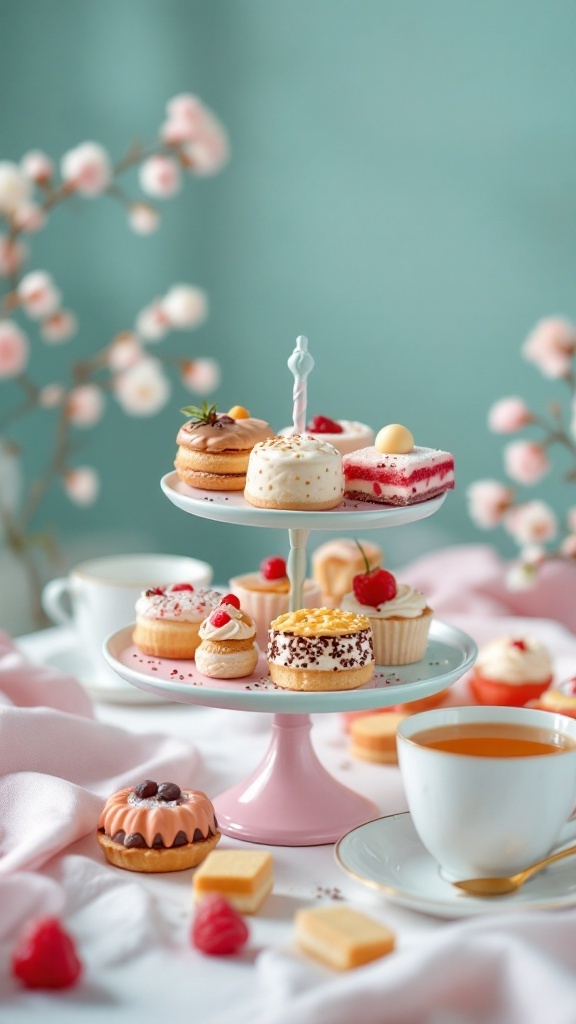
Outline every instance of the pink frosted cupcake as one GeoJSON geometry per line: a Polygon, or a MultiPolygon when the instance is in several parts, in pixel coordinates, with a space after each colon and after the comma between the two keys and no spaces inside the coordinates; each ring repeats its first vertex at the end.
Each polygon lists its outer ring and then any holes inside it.
{"type": "MultiPolygon", "coordinates": [[[[270,624],[275,618],[289,611],[289,595],[290,585],[286,570],[286,562],[282,557],[272,556],[261,562],[260,571],[232,578],[229,582],[232,591],[239,597],[242,607],[254,621],[256,626],[258,644],[262,649],[266,649],[270,624]]],[[[322,606],[322,593],[319,585],[311,580],[305,580],[303,595],[305,608],[317,608],[322,606]]]]}

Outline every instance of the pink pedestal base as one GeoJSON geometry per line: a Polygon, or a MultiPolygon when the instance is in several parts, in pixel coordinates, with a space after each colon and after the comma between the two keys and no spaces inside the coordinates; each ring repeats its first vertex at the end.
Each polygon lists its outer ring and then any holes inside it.
{"type": "Polygon", "coordinates": [[[311,719],[307,714],[274,714],[271,744],[264,759],[249,778],[218,796],[214,802],[220,830],[226,835],[251,842],[282,846],[322,845],[335,842],[351,829],[377,816],[377,808],[372,802],[342,785],[322,767],[313,749],[310,738],[311,719]]]}

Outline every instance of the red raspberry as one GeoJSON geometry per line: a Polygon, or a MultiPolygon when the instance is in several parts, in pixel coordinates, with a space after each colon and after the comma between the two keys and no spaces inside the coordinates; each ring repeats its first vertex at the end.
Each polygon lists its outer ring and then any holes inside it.
{"type": "Polygon", "coordinates": [[[511,641],[511,646],[516,648],[523,652],[527,651],[527,645],[523,640],[519,639],[520,640],[515,640],[511,641]]]}
{"type": "Polygon", "coordinates": [[[260,566],[260,572],[264,579],[271,581],[276,579],[285,578],[287,573],[286,568],[286,563],[284,559],[278,556],[273,556],[263,560],[260,566]]]}
{"type": "Polygon", "coordinates": [[[191,933],[191,940],[194,945],[203,952],[210,955],[226,955],[238,952],[247,942],[249,935],[248,927],[243,919],[227,900],[215,893],[204,898],[198,906],[192,926],[191,933]]]}
{"type": "Polygon", "coordinates": [[[375,607],[395,597],[397,591],[396,580],[390,572],[381,568],[376,568],[369,572],[356,575],[353,579],[353,591],[360,604],[375,607]]]}
{"type": "Polygon", "coordinates": [[[231,621],[231,616],[223,609],[219,608],[212,612],[209,620],[213,626],[218,627],[222,626],[231,621]]]}
{"type": "Polygon", "coordinates": [[[220,604],[227,604],[232,606],[239,610],[241,606],[240,601],[236,595],[230,593],[222,597],[220,604]]]}
{"type": "Polygon", "coordinates": [[[328,417],[321,415],[315,415],[309,422],[306,429],[311,432],[316,433],[334,433],[338,434],[343,432],[342,426],[337,422],[328,417]]]}
{"type": "Polygon", "coordinates": [[[77,956],[74,944],[70,936],[65,932],[57,918],[51,917],[35,918],[28,923],[17,942],[12,955],[12,974],[28,988],[60,989],[70,987],[79,979],[83,967],[77,956]]]}
{"type": "Polygon", "coordinates": [[[173,592],[188,591],[193,592],[194,588],[191,584],[187,583],[179,583],[172,585],[171,590],[173,592]]]}

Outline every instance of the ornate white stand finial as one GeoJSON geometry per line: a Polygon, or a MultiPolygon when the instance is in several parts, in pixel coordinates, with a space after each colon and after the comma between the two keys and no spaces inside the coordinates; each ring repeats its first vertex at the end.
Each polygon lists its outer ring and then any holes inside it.
{"type": "Polygon", "coordinates": [[[304,336],[299,336],[296,341],[296,347],[288,361],[288,366],[294,376],[293,401],[293,433],[298,434],[304,433],[306,428],[307,384],[307,378],[314,366],[314,360],[308,351],[308,339],[304,336]]]}

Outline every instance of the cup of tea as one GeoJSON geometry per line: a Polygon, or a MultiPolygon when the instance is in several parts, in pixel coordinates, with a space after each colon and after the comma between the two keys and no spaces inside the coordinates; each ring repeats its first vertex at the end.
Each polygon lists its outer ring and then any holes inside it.
{"type": "Polygon", "coordinates": [[[512,875],[544,857],[556,846],[576,837],[576,721],[558,714],[525,708],[473,706],[430,710],[405,718],[398,727],[398,748],[399,764],[410,814],[420,840],[451,880],[512,875]]]}
{"type": "Polygon", "coordinates": [[[209,585],[214,571],[209,564],[194,558],[171,555],[147,554],[130,554],[96,558],[79,564],[65,577],[55,579],[48,583],[42,592],[42,604],[49,617],[58,624],[72,626],[82,650],[99,670],[106,672],[107,666],[101,652],[102,645],[107,636],[134,621],[136,602],[141,592],[149,587],[187,581],[195,586],[209,585]]]}

